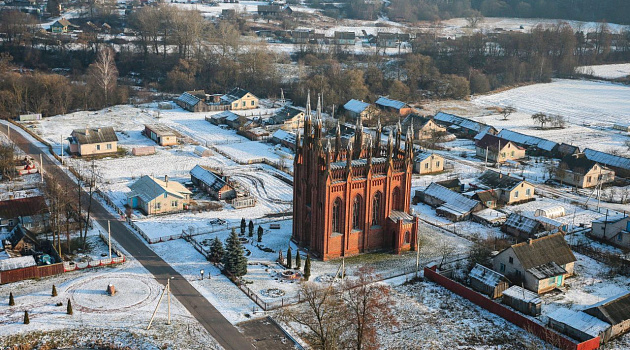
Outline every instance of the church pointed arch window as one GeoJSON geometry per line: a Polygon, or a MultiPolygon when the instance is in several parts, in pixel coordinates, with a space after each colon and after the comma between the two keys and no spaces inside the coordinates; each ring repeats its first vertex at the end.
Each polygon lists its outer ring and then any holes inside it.
{"type": "Polygon", "coordinates": [[[401,196],[400,189],[399,187],[395,187],[392,194],[392,210],[401,210],[402,205],[401,204],[401,196]]]}
{"type": "Polygon", "coordinates": [[[355,196],[355,197],[353,201],[352,216],[352,228],[356,230],[360,230],[361,228],[361,207],[362,199],[360,195],[355,196]]]}
{"type": "Polygon", "coordinates": [[[382,194],[379,190],[374,196],[372,203],[372,217],[371,224],[374,225],[379,225],[380,223],[381,210],[382,200],[382,194]]]}
{"type": "Polygon", "coordinates": [[[336,232],[338,233],[342,231],[341,228],[341,217],[342,219],[341,212],[342,206],[341,199],[337,198],[333,204],[332,209],[332,232],[336,232]]]}

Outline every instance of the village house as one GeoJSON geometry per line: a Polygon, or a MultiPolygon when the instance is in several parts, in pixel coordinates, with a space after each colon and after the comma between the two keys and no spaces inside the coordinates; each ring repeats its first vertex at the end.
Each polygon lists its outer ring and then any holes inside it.
{"type": "Polygon", "coordinates": [[[423,151],[416,153],[414,160],[414,172],[418,173],[421,175],[439,173],[444,170],[444,158],[437,154],[428,151],[422,152],[423,151]]]}
{"type": "Polygon", "coordinates": [[[517,160],[525,158],[525,149],[511,142],[491,134],[486,134],[480,139],[475,141],[476,156],[487,161],[494,163],[503,163],[509,160],[517,160]]]}
{"type": "Polygon", "coordinates": [[[534,156],[540,156],[553,157],[557,155],[558,153],[559,144],[553,141],[547,140],[539,137],[527,135],[506,129],[502,129],[497,136],[501,138],[512,142],[522,147],[526,148],[526,154],[534,156]]]}
{"type": "Polygon", "coordinates": [[[290,131],[298,129],[303,127],[304,123],[304,118],[305,114],[303,110],[289,105],[285,105],[274,114],[270,119],[270,123],[277,125],[282,125],[281,128],[286,131],[290,131]]]}
{"type": "Polygon", "coordinates": [[[474,185],[481,188],[492,189],[497,193],[499,199],[499,203],[505,205],[511,205],[530,201],[535,199],[535,189],[533,185],[523,179],[490,170],[486,170],[475,182],[474,185]]]}
{"type": "Polygon", "coordinates": [[[0,230],[11,231],[16,225],[20,224],[25,228],[33,232],[38,233],[45,232],[49,227],[49,211],[44,196],[29,197],[0,201],[0,230]]]}
{"type": "Polygon", "coordinates": [[[409,42],[410,38],[410,34],[402,33],[378,32],[376,38],[376,43],[378,47],[382,47],[389,48],[399,47],[404,42],[409,42]]]}
{"type": "Polygon", "coordinates": [[[567,156],[576,154],[580,153],[580,148],[577,146],[572,145],[564,143],[562,143],[557,147],[556,152],[555,158],[561,159],[567,156]]]}
{"type": "Polygon", "coordinates": [[[599,302],[583,310],[583,312],[611,325],[609,337],[610,338],[604,339],[604,342],[618,337],[626,333],[630,330],[630,292],[627,291],[599,302]]]}
{"type": "Polygon", "coordinates": [[[242,110],[253,109],[258,108],[259,99],[249,91],[239,88],[235,88],[226,94],[220,97],[221,103],[226,105],[230,105],[230,110],[242,110]]]}
{"type": "Polygon", "coordinates": [[[2,241],[3,248],[9,257],[17,257],[28,254],[31,250],[35,250],[39,245],[38,239],[34,233],[26,229],[20,224],[18,223],[2,241]]]}
{"type": "Polygon", "coordinates": [[[630,178],[630,158],[615,155],[607,153],[586,148],[583,152],[586,158],[599,164],[607,167],[615,171],[616,176],[630,178]]]}
{"type": "Polygon", "coordinates": [[[139,209],[147,215],[161,214],[165,213],[181,211],[188,208],[191,192],[181,184],[175,181],[169,181],[168,176],[165,176],[164,181],[158,179],[151,176],[145,175],[128,187],[132,190],[127,195],[127,207],[134,209],[139,209]]]}
{"type": "Polygon", "coordinates": [[[506,277],[499,273],[479,264],[476,264],[469,274],[471,288],[494,299],[501,297],[504,291],[509,288],[509,281],[506,277]]]}
{"type": "Polygon", "coordinates": [[[497,131],[494,127],[466,118],[442,112],[438,112],[433,118],[437,123],[446,127],[450,132],[463,137],[472,138],[478,135],[491,134],[496,135],[497,131]]]}
{"type": "Polygon", "coordinates": [[[404,102],[396,100],[390,99],[386,97],[381,96],[376,100],[375,105],[380,109],[387,112],[393,112],[400,116],[406,116],[415,111],[411,106],[404,102]]]}
{"type": "Polygon", "coordinates": [[[489,190],[478,190],[470,192],[464,193],[472,199],[479,201],[483,206],[490,209],[494,209],[497,207],[499,200],[497,192],[491,189],[489,190]]]}
{"type": "MultiPolygon", "coordinates": [[[[447,132],[446,128],[438,124],[431,118],[423,117],[416,114],[409,114],[402,122],[403,130],[407,130],[411,126],[414,133],[414,139],[421,140],[433,139],[446,136],[447,132]]],[[[453,137],[452,135],[449,136],[453,137]]]]}
{"type": "Polygon", "coordinates": [[[292,132],[289,132],[281,129],[277,129],[272,135],[271,140],[272,143],[281,145],[295,151],[296,147],[296,134],[292,132]]]}
{"type": "Polygon", "coordinates": [[[70,153],[82,156],[90,156],[108,154],[113,154],[117,152],[118,144],[117,146],[118,139],[114,130],[113,127],[103,127],[101,128],[94,128],[76,129],[72,131],[71,136],[68,140],[70,153]]]}
{"type": "Polygon", "coordinates": [[[356,36],[355,32],[345,32],[335,31],[334,33],[333,40],[334,44],[341,45],[355,45],[356,36]]]}
{"type": "Polygon", "coordinates": [[[221,174],[217,171],[197,164],[190,172],[191,180],[195,186],[208,193],[214,200],[227,200],[236,198],[236,190],[227,182],[227,177],[221,174]]]}
{"type": "Polygon", "coordinates": [[[176,99],[174,101],[177,105],[186,110],[192,112],[205,112],[211,110],[209,106],[205,101],[205,93],[202,89],[198,91],[191,91],[185,92],[176,99]]]}
{"type": "Polygon", "coordinates": [[[564,183],[581,188],[587,188],[597,186],[601,184],[609,183],[614,181],[615,175],[614,171],[595,162],[586,158],[585,154],[578,154],[570,155],[563,158],[553,175],[555,179],[564,183]]]}
{"type": "Polygon", "coordinates": [[[373,116],[377,114],[376,108],[372,105],[368,103],[354,99],[351,99],[343,106],[347,114],[351,119],[356,120],[359,116],[364,120],[370,120],[373,116]]]}
{"type": "Polygon", "coordinates": [[[617,246],[626,248],[630,248],[630,216],[624,214],[608,215],[607,215],[593,221],[592,226],[591,234],[593,237],[617,246]]]}
{"type": "Polygon", "coordinates": [[[215,125],[227,125],[227,120],[228,118],[233,119],[238,119],[239,117],[238,115],[228,110],[209,116],[205,116],[205,120],[215,125]]]}
{"type": "Polygon", "coordinates": [[[425,190],[416,192],[416,196],[420,199],[419,200],[436,208],[436,212],[437,214],[445,217],[454,222],[468,219],[471,213],[482,208],[480,203],[461,194],[450,190],[442,186],[432,182],[425,190]]]}
{"type": "Polygon", "coordinates": [[[262,127],[255,127],[251,128],[243,128],[243,130],[239,133],[250,140],[255,141],[263,141],[267,140],[271,137],[271,133],[266,129],[262,127]]]}
{"type": "Polygon", "coordinates": [[[164,125],[160,124],[145,124],[144,134],[149,138],[161,146],[170,146],[178,144],[177,137],[176,133],[170,128],[164,125]]]}
{"type": "Polygon", "coordinates": [[[50,27],[50,31],[57,34],[62,33],[66,33],[68,32],[70,28],[75,28],[78,26],[73,25],[70,21],[64,18],[61,18],[53,23],[50,27]]]}
{"type": "Polygon", "coordinates": [[[493,259],[493,269],[509,278],[512,282],[518,285],[523,284],[524,288],[539,294],[555,289],[564,285],[566,278],[573,275],[574,265],[576,259],[561,233],[558,233],[512,245],[499,253],[493,259]]]}
{"type": "Polygon", "coordinates": [[[515,213],[511,213],[501,228],[501,232],[502,231],[518,239],[518,241],[524,241],[536,237],[539,232],[543,231],[543,227],[541,223],[531,218],[515,213]]]}
{"type": "Polygon", "coordinates": [[[290,6],[285,6],[278,4],[270,4],[268,5],[257,5],[257,11],[258,15],[262,16],[271,17],[279,17],[285,14],[290,16],[293,12],[290,6]]]}

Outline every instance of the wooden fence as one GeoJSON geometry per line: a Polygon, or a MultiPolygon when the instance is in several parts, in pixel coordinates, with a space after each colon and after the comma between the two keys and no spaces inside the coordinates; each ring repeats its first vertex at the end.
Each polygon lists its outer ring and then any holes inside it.
{"type": "Polygon", "coordinates": [[[430,280],[441,285],[452,292],[493,313],[499,316],[554,346],[564,350],[591,350],[599,348],[600,342],[600,338],[596,337],[580,343],[522,315],[502,305],[491,300],[485,296],[463,285],[440,274],[433,269],[424,267],[424,276],[430,280]]]}

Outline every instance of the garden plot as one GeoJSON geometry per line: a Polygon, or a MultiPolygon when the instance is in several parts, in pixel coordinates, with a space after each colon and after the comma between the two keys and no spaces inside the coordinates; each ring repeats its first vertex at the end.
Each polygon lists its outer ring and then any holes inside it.
{"type": "MultiPolygon", "coordinates": [[[[267,144],[256,141],[243,141],[243,142],[223,144],[214,146],[214,148],[231,159],[241,164],[245,164],[260,163],[266,160],[273,163],[279,163],[281,160],[281,156],[274,151],[274,146],[270,144],[267,144]]],[[[284,159],[287,166],[292,165],[292,161],[284,159]]]]}
{"type": "MultiPolygon", "coordinates": [[[[605,215],[596,211],[589,210],[568,202],[564,200],[560,200],[548,198],[537,198],[537,200],[526,203],[504,207],[503,210],[509,213],[516,212],[533,218],[536,210],[541,209],[562,206],[565,210],[565,216],[554,218],[552,219],[569,225],[569,231],[573,225],[578,226],[581,224],[585,226],[590,226],[592,221],[605,215]]],[[[614,212],[611,211],[612,216],[614,212]]]]}

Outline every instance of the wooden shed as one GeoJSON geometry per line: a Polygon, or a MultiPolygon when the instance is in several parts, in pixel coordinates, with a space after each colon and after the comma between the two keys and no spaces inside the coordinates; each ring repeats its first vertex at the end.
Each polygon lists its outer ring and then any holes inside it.
{"type": "Polygon", "coordinates": [[[488,295],[490,298],[495,299],[501,297],[504,291],[509,288],[509,281],[505,276],[486,267],[478,264],[476,264],[469,274],[471,287],[478,292],[488,295]]]}
{"type": "Polygon", "coordinates": [[[533,316],[537,316],[541,314],[542,300],[537,294],[518,286],[513,286],[503,291],[502,302],[507,305],[525,314],[533,316]]]}

